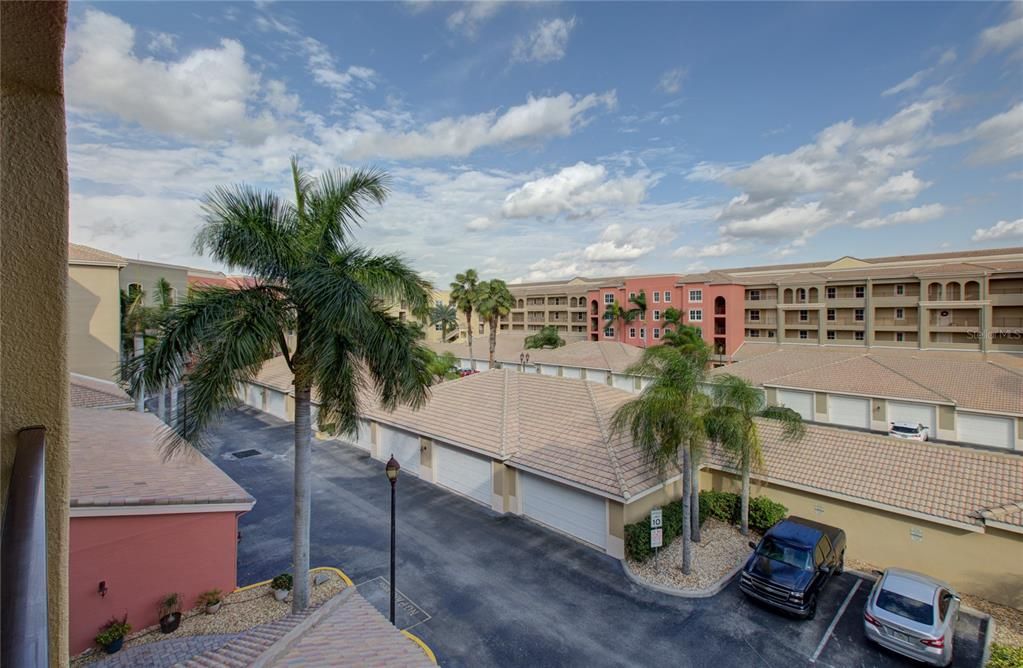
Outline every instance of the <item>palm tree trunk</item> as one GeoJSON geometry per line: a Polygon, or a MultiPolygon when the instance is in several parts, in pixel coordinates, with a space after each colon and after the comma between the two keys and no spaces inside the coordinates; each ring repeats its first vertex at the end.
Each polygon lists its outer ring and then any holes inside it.
{"type": "MultiPolygon", "coordinates": [[[[137,358],[141,357],[144,353],[144,338],[143,333],[137,331],[134,335],[134,356],[137,358]]],[[[137,412],[145,412],[145,392],[142,385],[140,388],[135,398],[135,406],[137,412]]]]}
{"type": "Polygon", "coordinates": [[[476,369],[476,362],[473,355],[473,340],[471,310],[467,310],[465,311],[467,326],[467,336],[470,360],[470,367],[474,372],[476,369]]]}
{"type": "Polygon", "coordinates": [[[699,458],[693,455],[691,458],[691,496],[690,496],[692,508],[691,516],[692,534],[692,538],[695,543],[701,542],[700,525],[699,500],[699,458]]]}
{"type": "Polygon", "coordinates": [[[495,358],[497,330],[497,318],[491,318],[489,324],[490,331],[489,334],[489,368],[493,369],[495,366],[495,358]]]}
{"type": "Polygon", "coordinates": [[[311,417],[310,402],[311,392],[310,383],[301,367],[297,365],[295,377],[294,485],[293,566],[294,566],[292,612],[300,612],[309,606],[309,551],[311,508],[311,417]]]}
{"type": "Polygon", "coordinates": [[[692,513],[691,492],[691,484],[690,449],[687,444],[683,449],[682,475],[683,479],[682,504],[683,515],[682,520],[683,527],[682,538],[683,543],[682,550],[682,572],[686,575],[691,573],[692,549],[691,543],[692,535],[691,517],[692,513]]]}
{"type": "Polygon", "coordinates": [[[741,511],[740,530],[742,535],[748,535],[749,531],[749,506],[750,484],[750,463],[748,455],[744,455],[742,465],[741,511]]]}

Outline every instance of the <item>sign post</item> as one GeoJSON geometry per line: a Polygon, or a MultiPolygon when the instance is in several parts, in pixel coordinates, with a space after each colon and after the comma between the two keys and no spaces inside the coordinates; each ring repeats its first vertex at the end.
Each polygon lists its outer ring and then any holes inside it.
{"type": "Polygon", "coordinates": [[[663,544],[663,520],[662,511],[659,507],[651,510],[650,519],[650,545],[655,551],[655,561],[658,559],[659,549],[663,544]]]}

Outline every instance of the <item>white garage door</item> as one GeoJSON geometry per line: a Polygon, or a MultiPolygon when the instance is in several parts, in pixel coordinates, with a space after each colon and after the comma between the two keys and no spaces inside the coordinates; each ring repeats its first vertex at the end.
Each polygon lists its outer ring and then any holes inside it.
{"type": "Polygon", "coordinates": [[[286,410],[286,404],[285,400],[286,396],[284,393],[272,390],[267,390],[267,412],[281,419],[287,419],[286,410]]]}
{"type": "Polygon", "coordinates": [[[372,434],[370,421],[359,419],[359,429],[357,437],[348,436],[347,440],[357,447],[368,452],[372,450],[372,434]]]}
{"type": "Polygon", "coordinates": [[[480,371],[484,371],[489,369],[489,360],[477,360],[476,365],[476,370],[480,371]]]}
{"type": "Polygon", "coordinates": [[[575,378],[577,379],[582,377],[582,370],[577,367],[562,367],[562,376],[568,378],[575,378]]]}
{"type": "Polygon", "coordinates": [[[542,375],[553,376],[557,376],[558,367],[551,365],[539,365],[539,373],[542,375]]]}
{"type": "Polygon", "coordinates": [[[828,396],[829,423],[861,428],[869,428],[870,423],[869,416],[869,399],[834,395],[828,396]]]}
{"type": "Polygon", "coordinates": [[[476,500],[488,506],[491,504],[492,488],[491,476],[492,466],[490,459],[479,456],[457,449],[437,444],[434,448],[436,481],[442,485],[476,500]]]}
{"type": "Polygon", "coordinates": [[[248,394],[247,401],[248,405],[261,410],[263,409],[262,400],[262,395],[263,389],[261,386],[250,384],[248,387],[248,394]]]}
{"type": "Polygon", "coordinates": [[[614,387],[632,392],[635,391],[635,382],[632,376],[617,374],[613,375],[612,383],[614,387]]]}
{"type": "Polygon", "coordinates": [[[519,479],[521,486],[523,513],[527,516],[582,540],[602,548],[606,547],[606,531],[605,500],[601,497],[594,495],[530,474],[520,472],[519,479]]]}
{"type": "Polygon", "coordinates": [[[888,407],[888,420],[891,422],[906,422],[925,425],[929,430],[929,438],[933,438],[936,436],[935,429],[935,410],[933,406],[928,405],[889,401],[887,405],[888,407]]]}
{"type": "Polygon", "coordinates": [[[779,389],[777,393],[777,400],[779,404],[791,409],[800,414],[803,419],[810,421],[814,420],[814,395],[810,392],[803,392],[783,389],[779,389]]]}
{"type": "Polygon", "coordinates": [[[1013,448],[1013,419],[973,413],[956,412],[958,440],[968,443],[1007,448],[1013,448]]]}
{"type": "Polygon", "coordinates": [[[602,370],[586,369],[586,378],[593,382],[607,385],[608,372],[602,370]]]}
{"type": "Polygon", "coordinates": [[[392,454],[400,464],[402,473],[410,473],[418,475],[420,458],[420,441],[418,436],[404,431],[385,426],[381,424],[378,428],[378,435],[381,440],[379,453],[382,460],[387,461],[392,454]]]}
{"type": "Polygon", "coordinates": [[[459,368],[464,369],[470,369],[472,365],[471,364],[471,360],[467,358],[461,358],[459,361],[459,368]]]}

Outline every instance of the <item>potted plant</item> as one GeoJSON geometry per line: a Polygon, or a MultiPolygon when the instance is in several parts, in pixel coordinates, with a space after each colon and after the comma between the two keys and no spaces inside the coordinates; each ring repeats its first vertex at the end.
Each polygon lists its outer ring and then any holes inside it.
{"type": "Polygon", "coordinates": [[[180,596],[176,593],[172,593],[165,596],[160,603],[160,616],[159,621],[161,632],[165,634],[171,633],[177,629],[181,621],[180,602],[180,596]]]}
{"type": "Polygon", "coordinates": [[[201,593],[198,598],[198,602],[199,606],[204,607],[207,614],[214,614],[222,607],[222,592],[218,589],[214,589],[201,593]]]}
{"type": "Polygon", "coordinates": [[[287,573],[283,573],[272,579],[271,588],[273,590],[275,598],[279,601],[285,601],[293,586],[293,580],[291,575],[287,573]]]}
{"type": "Polygon", "coordinates": [[[122,648],[125,636],[131,631],[131,625],[127,623],[127,614],[122,619],[112,618],[105,624],[101,628],[100,633],[95,636],[95,642],[108,654],[114,654],[122,648]]]}

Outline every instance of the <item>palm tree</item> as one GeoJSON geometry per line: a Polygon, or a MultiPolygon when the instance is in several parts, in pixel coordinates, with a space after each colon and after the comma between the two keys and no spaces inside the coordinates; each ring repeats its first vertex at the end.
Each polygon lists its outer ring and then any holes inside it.
{"type": "Polygon", "coordinates": [[[507,315],[514,306],[515,301],[505,282],[499,279],[493,279],[479,284],[478,288],[479,294],[478,310],[481,318],[485,320],[489,327],[489,368],[494,368],[497,334],[500,318],[507,315]]]}
{"type": "Polygon", "coordinates": [[[250,286],[237,289],[210,287],[195,290],[186,301],[170,308],[160,327],[160,337],[152,349],[126,363],[133,388],[158,388],[184,377],[189,390],[179,417],[173,421],[176,437],[164,444],[167,458],[188,443],[201,447],[201,433],[218,414],[236,404],[236,388],[253,377],[267,358],[280,353],[293,373],[295,404],[294,435],[294,468],[293,611],[309,606],[309,543],[311,500],[311,390],[317,388],[321,419],[342,433],[356,434],[362,391],[372,384],[385,408],[405,404],[416,407],[426,401],[430,379],[421,349],[410,329],[384,307],[405,300],[413,310],[426,304],[431,287],[397,255],[376,255],[353,244],[352,229],[361,224],[368,205],[382,203],[387,195],[387,174],[372,170],[334,170],[312,179],[292,158],[293,200],[246,185],[216,188],[204,196],[205,223],[195,239],[196,249],[231,267],[242,268],[256,279],[250,286]],[[285,333],[295,331],[294,348],[290,347],[285,333]]]}
{"type": "Polygon", "coordinates": [[[722,446],[732,456],[742,475],[741,506],[741,533],[748,534],[748,520],[751,470],[763,470],[763,455],[756,417],[776,420],[782,428],[783,437],[790,440],[800,438],[805,430],[801,416],[790,408],[771,406],[766,406],[762,392],[745,379],[731,374],[723,374],[713,379],[712,388],[714,407],[708,412],[706,423],[708,435],[722,446]]]}
{"type": "Polygon", "coordinates": [[[457,329],[458,324],[456,307],[452,303],[446,304],[439,303],[434,305],[430,311],[430,325],[440,325],[442,333],[442,341],[447,342],[447,335],[450,330],[457,329]]]}
{"type": "Polygon", "coordinates": [[[606,307],[603,318],[611,325],[620,320],[623,325],[632,321],[637,317],[637,312],[633,309],[626,309],[616,301],[606,307]]]}
{"type": "Polygon", "coordinates": [[[647,311],[647,298],[644,290],[640,290],[639,293],[630,297],[629,302],[635,305],[635,308],[629,309],[635,313],[634,318],[644,319],[647,311]]]}
{"type": "Polygon", "coordinates": [[[476,270],[471,268],[462,273],[457,274],[454,281],[450,285],[450,301],[464,314],[467,325],[467,337],[471,369],[475,371],[476,365],[472,349],[473,343],[472,314],[479,301],[479,295],[478,291],[479,285],[478,274],[476,270]]]}
{"type": "Polygon", "coordinates": [[[644,350],[641,360],[629,368],[628,373],[650,377],[651,381],[636,399],[622,405],[612,418],[612,428],[615,433],[628,433],[650,463],[663,475],[670,470],[680,470],[683,482],[681,501],[683,512],[683,544],[681,569],[684,574],[689,574],[691,569],[692,517],[695,513],[691,494],[693,473],[691,459],[701,449],[705,439],[704,417],[709,398],[700,390],[704,368],[690,357],[669,346],[655,346],[644,350]]]}
{"type": "Polygon", "coordinates": [[[524,342],[524,348],[528,349],[551,348],[558,348],[566,345],[566,342],[560,336],[557,329],[552,325],[545,325],[540,331],[535,334],[525,337],[524,342]]]}
{"type": "Polygon", "coordinates": [[[678,309],[671,307],[664,312],[664,332],[662,336],[662,344],[677,348],[690,355],[702,360],[705,365],[709,362],[711,351],[709,344],[702,338],[702,330],[696,326],[687,325],[682,322],[682,314],[678,309]]]}

